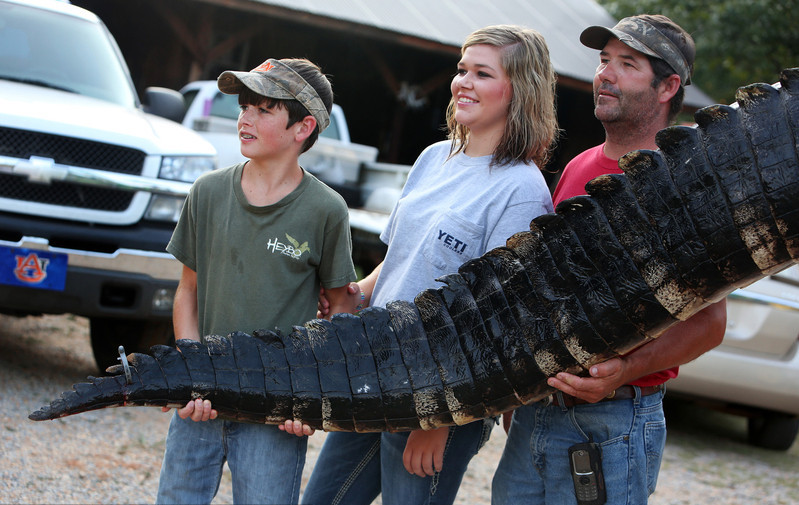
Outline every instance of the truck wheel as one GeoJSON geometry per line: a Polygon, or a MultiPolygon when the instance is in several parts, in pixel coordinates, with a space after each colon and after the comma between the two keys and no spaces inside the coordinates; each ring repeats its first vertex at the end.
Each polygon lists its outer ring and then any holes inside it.
{"type": "Polygon", "coordinates": [[[748,442],[755,446],[775,450],[788,450],[793,444],[799,431],[799,418],[781,413],[772,412],[759,416],[748,418],[748,442]]]}
{"type": "Polygon", "coordinates": [[[90,336],[92,348],[96,364],[101,372],[110,366],[119,363],[118,346],[124,346],[126,353],[137,352],[148,352],[151,346],[159,344],[174,345],[174,336],[171,322],[157,322],[137,320],[106,318],[90,318],[90,336]]]}

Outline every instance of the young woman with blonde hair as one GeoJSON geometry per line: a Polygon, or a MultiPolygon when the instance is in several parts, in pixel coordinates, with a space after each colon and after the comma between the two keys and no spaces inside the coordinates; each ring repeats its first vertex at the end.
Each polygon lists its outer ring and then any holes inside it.
{"type": "MultiPolygon", "coordinates": [[[[517,26],[503,25],[486,27],[471,34],[462,46],[462,55],[451,84],[452,97],[446,114],[450,140],[438,142],[425,149],[416,161],[381,239],[389,245],[384,261],[350,291],[353,310],[363,300],[363,305],[383,306],[391,300],[412,300],[419,291],[437,286],[436,278],[456,271],[461,264],[501,245],[516,232],[528,229],[532,218],[553,210],[550,193],[539,169],[545,165],[558,132],[555,108],[555,77],[546,43],[537,31],[517,26]]],[[[487,440],[495,420],[489,419],[458,426],[408,432],[368,434],[329,432],[301,502],[311,504],[368,504],[382,492],[383,505],[452,504],[469,461],[487,440]]],[[[302,435],[302,426],[289,420],[283,429],[302,435]]],[[[327,315],[325,296],[320,297],[320,315],[327,315]]]]}

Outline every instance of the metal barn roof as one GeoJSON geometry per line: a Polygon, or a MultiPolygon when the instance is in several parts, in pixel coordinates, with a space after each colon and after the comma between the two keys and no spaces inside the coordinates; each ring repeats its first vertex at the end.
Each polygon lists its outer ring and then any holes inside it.
{"type": "MultiPolygon", "coordinates": [[[[387,31],[451,47],[458,48],[469,33],[481,27],[494,24],[517,24],[534,28],[544,36],[548,44],[553,65],[559,75],[590,83],[598,62],[597,51],[584,46],[578,41],[581,31],[591,25],[613,26],[617,21],[594,0],[252,0],[255,2],[387,31]]],[[[686,105],[700,107],[714,103],[712,99],[694,86],[687,86],[686,91],[686,105]]]]}

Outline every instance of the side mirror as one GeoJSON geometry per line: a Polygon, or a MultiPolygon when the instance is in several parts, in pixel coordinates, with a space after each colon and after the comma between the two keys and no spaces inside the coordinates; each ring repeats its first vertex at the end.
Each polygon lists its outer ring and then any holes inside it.
{"type": "Polygon", "coordinates": [[[176,122],[180,123],[185,115],[186,109],[185,101],[181,93],[171,89],[159,87],[148,87],[145,91],[145,99],[144,111],[150,113],[157,115],[176,122]]]}

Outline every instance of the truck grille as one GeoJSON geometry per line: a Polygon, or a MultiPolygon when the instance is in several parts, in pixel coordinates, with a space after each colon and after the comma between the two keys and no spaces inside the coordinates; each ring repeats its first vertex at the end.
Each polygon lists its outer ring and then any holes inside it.
{"type": "MultiPolygon", "coordinates": [[[[40,156],[54,159],[56,163],[137,175],[141,173],[146,154],[139,150],[91,141],[43,133],[0,127],[0,155],[26,159],[32,156],[40,156]]],[[[4,174],[0,174],[0,197],[33,202],[95,210],[120,211],[127,209],[134,194],[128,191],[101,188],[71,183],[54,182],[50,185],[32,183],[23,177],[4,174]]]]}

